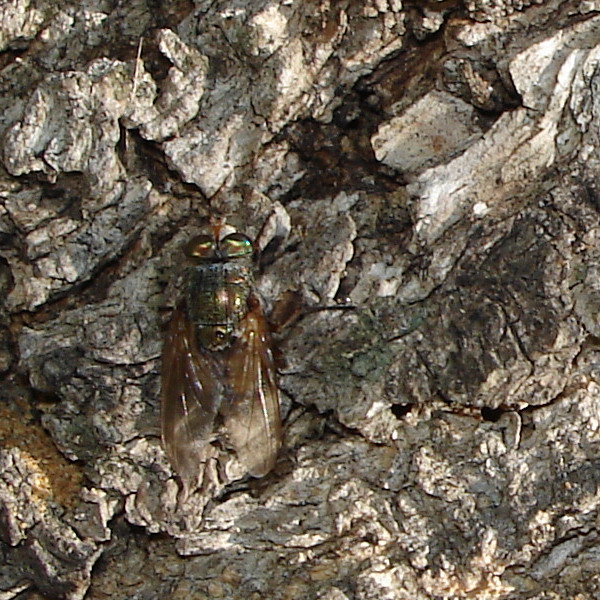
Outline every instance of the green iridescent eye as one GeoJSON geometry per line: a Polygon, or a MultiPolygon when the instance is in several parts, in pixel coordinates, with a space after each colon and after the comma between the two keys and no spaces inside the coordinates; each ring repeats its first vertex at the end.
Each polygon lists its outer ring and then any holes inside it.
{"type": "Polygon", "coordinates": [[[203,259],[212,259],[215,255],[215,242],[213,238],[207,235],[201,235],[194,238],[187,244],[185,252],[188,257],[202,260],[203,259]]]}
{"type": "Polygon", "coordinates": [[[220,241],[219,248],[224,258],[233,258],[246,256],[250,256],[253,252],[253,246],[251,240],[243,234],[239,233],[233,233],[228,235],[220,241]]]}

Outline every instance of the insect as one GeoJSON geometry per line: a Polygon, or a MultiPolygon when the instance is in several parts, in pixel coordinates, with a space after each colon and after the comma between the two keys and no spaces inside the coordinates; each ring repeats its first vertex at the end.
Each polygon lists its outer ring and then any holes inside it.
{"type": "Polygon", "coordinates": [[[257,477],[267,474],[273,468],[282,440],[278,389],[267,321],[253,282],[252,267],[254,252],[252,241],[240,232],[224,234],[223,224],[213,227],[212,235],[200,235],[189,242],[185,253],[191,264],[186,271],[186,284],[184,300],[174,311],[163,349],[161,381],[161,422],[163,443],[167,454],[186,491],[197,480],[206,459],[207,446],[215,439],[215,431],[222,423],[230,443],[247,472],[257,477]]]}

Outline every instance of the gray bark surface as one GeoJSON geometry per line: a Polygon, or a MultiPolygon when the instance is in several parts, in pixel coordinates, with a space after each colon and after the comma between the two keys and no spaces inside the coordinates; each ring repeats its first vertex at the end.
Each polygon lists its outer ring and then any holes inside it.
{"type": "Polygon", "coordinates": [[[600,2],[566,0],[365,1],[219,0],[53,2],[49,0],[6,0],[0,8],[0,483],[0,598],[280,599],[590,599],[600,597],[598,513],[600,502],[600,158],[600,2]],[[164,326],[180,292],[181,246],[213,216],[222,216],[268,251],[256,283],[270,312],[291,291],[300,299],[301,318],[276,334],[286,439],[275,470],[262,479],[248,479],[232,453],[217,450],[201,487],[185,499],[159,442],[159,371],[164,326]],[[319,310],[349,302],[352,310],[319,310]]]}

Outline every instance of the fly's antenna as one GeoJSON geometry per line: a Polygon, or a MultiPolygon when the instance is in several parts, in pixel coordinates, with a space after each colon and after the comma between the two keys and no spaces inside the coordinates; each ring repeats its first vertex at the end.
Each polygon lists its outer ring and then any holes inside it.
{"type": "Polygon", "coordinates": [[[218,242],[228,235],[232,233],[236,232],[236,228],[228,224],[225,216],[211,216],[209,221],[213,234],[214,239],[218,242]]]}

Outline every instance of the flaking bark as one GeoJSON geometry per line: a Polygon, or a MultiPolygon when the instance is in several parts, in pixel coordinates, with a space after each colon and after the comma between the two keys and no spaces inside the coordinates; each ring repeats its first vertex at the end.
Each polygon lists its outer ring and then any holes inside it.
{"type": "Polygon", "coordinates": [[[286,0],[73,3],[9,0],[0,13],[0,289],[0,398],[0,597],[97,598],[316,598],[330,600],[463,598],[532,599],[597,597],[600,424],[599,143],[600,16],[598,3],[577,1],[407,2],[392,0],[293,2],[286,0]],[[216,446],[201,488],[184,499],[159,440],[159,371],[164,324],[180,292],[180,247],[212,216],[224,216],[266,250],[256,281],[269,310],[292,290],[301,316],[276,334],[286,440],[275,470],[263,479],[248,479],[234,455],[216,446]],[[352,304],[353,310],[320,310],[340,303],[352,304]]]}

